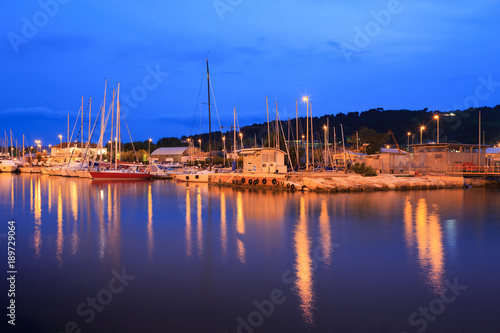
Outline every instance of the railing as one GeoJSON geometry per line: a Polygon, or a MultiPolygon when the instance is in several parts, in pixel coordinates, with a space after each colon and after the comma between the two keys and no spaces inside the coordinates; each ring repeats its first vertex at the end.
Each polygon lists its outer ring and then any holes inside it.
{"type": "Polygon", "coordinates": [[[447,167],[447,173],[450,174],[470,174],[485,175],[485,174],[492,175],[490,174],[500,175],[500,166],[450,166],[452,167],[447,167]]]}

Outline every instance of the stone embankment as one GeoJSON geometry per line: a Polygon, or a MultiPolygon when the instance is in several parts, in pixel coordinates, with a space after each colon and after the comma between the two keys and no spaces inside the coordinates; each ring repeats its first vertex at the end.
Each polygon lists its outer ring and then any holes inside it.
{"type": "Polygon", "coordinates": [[[277,175],[246,173],[228,174],[216,174],[210,178],[212,184],[260,188],[264,189],[269,188],[323,192],[348,192],[371,191],[406,190],[437,189],[474,187],[498,187],[500,183],[494,180],[465,178],[461,177],[441,175],[427,175],[417,176],[386,174],[380,174],[374,177],[364,177],[358,174],[328,173],[290,173],[286,175],[277,175]]]}

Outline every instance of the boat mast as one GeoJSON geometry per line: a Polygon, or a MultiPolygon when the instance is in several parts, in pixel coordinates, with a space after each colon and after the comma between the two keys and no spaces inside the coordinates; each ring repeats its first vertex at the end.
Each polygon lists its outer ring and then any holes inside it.
{"type": "Polygon", "coordinates": [[[120,129],[120,108],[119,95],[120,83],[118,83],[117,92],[117,97],[116,101],[117,105],[116,128],[116,132],[115,153],[115,169],[118,169],[118,159],[120,155],[121,150],[120,143],[120,134],[121,136],[120,129]]]}
{"type": "Polygon", "coordinates": [[[269,115],[268,98],[266,95],[266,104],[267,120],[268,137],[268,145],[269,149],[271,147],[270,143],[271,139],[270,134],[269,115]]]}
{"type": "Polygon", "coordinates": [[[275,103],[276,107],[276,116],[275,123],[276,139],[275,137],[276,145],[276,149],[279,149],[279,136],[278,119],[278,108],[277,99],[275,103]]]}
{"type": "Polygon", "coordinates": [[[112,116],[111,123],[111,127],[110,146],[110,150],[109,157],[110,155],[109,167],[110,171],[112,168],[113,150],[113,144],[114,140],[113,136],[114,122],[114,108],[115,94],[115,90],[113,90],[113,98],[111,106],[111,118],[112,116]]]}
{"type": "Polygon", "coordinates": [[[209,170],[211,171],[212,166],[211,147],[211,115],[210,96],[210,86],[209,69],[208,58],[206,59],[207,71],[207,76],[208,96],[208,106],[209,126],[209,170]]]}
{"type": "MultiPolygon", "coordinates": [[[[298,121],[298,102],[296,98],[296,139],[296,152],[297,168],[301,167],[300,166],[299,159],[299,150],[298,152],[299,144],[299,138],[298,121]]],[[[298,169],[297,170],[298,172],[298,169]]]]}
{"type": "Polygon", "coordinates": [[[89,103],[89,110],[88,125],[89,129],[88,130],[88,141],[87,150],[90,145],[90,141],[91,137],[90,138],[91,128],[91,106],[92,98],[91,96],[89,103]]]}
{"type": "Polygon", "coordinates": [[[13,145],[12,134],[12,130],[10,130],[10,154],[12,160],[13,158],[13,145]]]}
{"type": "Polygon", "coordinates": [[[236,136],[236,110],[234,107],[233,114],[233,131],[234,139],[233,137],[234,142],[233,147],[233,158],[236,160],[237,141],[236,136]]]}
{"type": "Polygon", "coordinates": [[[313,125],[312,107],[312,104],[310,103],[309,102],[310,106],[310,115],[311,121],[310,119],[311,127],[311,141],[312,147],[311,145],[312,159],[312,171],[313,173],[315,168],[314,163],[314,142],[313,125]]]}
{"type": "MultiPolygon", "coordinates": [[[[103,138],[105,111],[106,100],[106,96],[107,80],[105,80],[104,98],[103,103],[101,114],[101,132],[100,137],[103,138]]],[[[100,165],[101,167],[102,159],[103,145],[103,141],[102,139],[101,143],[100,159],[99,158],[100,165]]]]}
{"type": "Polygon", "coordinates": [[[83,124],[84,118],[83,120],[84,106],[84,98],[82,94],[81,103],[81,128],[80,132],[81,138],[81,151],[83,154],[83,124]]]}

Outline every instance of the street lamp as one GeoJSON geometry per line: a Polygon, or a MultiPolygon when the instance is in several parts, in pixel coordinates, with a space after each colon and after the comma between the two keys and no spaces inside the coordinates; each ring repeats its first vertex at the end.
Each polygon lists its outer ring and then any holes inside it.
{"type": "Polygon", "coordinates": [[[426,127],[422,126],[420,128],[420,144],[422,144],[422,133],[424,129],[425,131],[425,128],[426,127]]]}
{"type": "Polygon", "coordinates": [[[309,140],[309,100],[307,96],[303,97],[302,100],[306,102],[306,170],[309,171],[309,146],[308,148],[309,140]]]}
{"type": "Polygon", "coordinates": [[[58,135],[58,136],[60,139],[60,147],[62,150],[62,135],[58,135]]]}
{"type": "Polygon", "coordinates": [[[438,145],[439,143],[439,115],[434,115],[434,119],[438,120],[437,121],[437,139],[436,141],[438,145]]]}
{"type": "Polygon", "coordinates": [[[198,140],[200,147],[200,151],[201,149],[201,139],[198,140]]]}
{"type": "Polygon", "coordinates": [[[407,132],[408,140],[407,146],[408,148],[408,152],[410,152],[410,140],[411,132],[407,132]]]}
{"type": "Polygon", "coordinates": [[[224,158],[224,168],[226,165],[225,166],[226,161],[226,141],[225,143],[226,138],[224,135],[222,138],[223,142],[223,146],[224,158]]]}

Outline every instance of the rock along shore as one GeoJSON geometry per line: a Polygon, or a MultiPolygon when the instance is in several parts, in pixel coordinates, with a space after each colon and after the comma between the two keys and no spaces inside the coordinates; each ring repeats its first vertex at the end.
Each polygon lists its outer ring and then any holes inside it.
{"type": "Polygon", "coordinates": [[[444,189],[474,187],[500,187],[499,181],[493,180],[442,175],[429,175],[417,176],[386,174],[379,174],[373,177],[366,177],[356,174],[332,173],[318,172],[316,173],[291,173],[284,175],[261,174],[251,173],[223,174],[216,174],[211,178],[211,182],[222,186],[226,185],[251,187],[264,189],[272,187],[277,189],[300,190],[320,192],[349,192],[372,191],[405,190],[440,189],[444,189]]]}

